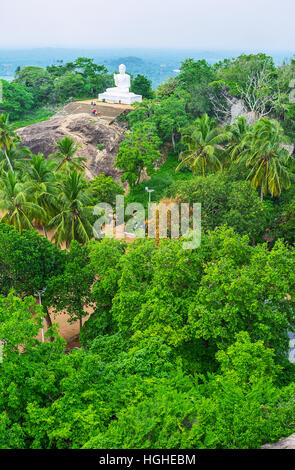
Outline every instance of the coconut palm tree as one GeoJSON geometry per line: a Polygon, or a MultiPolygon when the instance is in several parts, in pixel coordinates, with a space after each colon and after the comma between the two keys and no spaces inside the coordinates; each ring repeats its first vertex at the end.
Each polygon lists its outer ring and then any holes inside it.
{"type": "Polygon", "coordinates": [[[9,119],[9,114],[0,114],[0,147],[2,150],[7,161],[9,169],[13,172],[13,167],[10,159],[8,153],[10,149],[15,148],[16,144],[20,139],[14,131],[12,124],[10,124],[9,119]]]}
{"type": "Polygon", "coordinates": [[[76,240],[82,243],[88,242],[92,236],[93,232],[93,228],[91,223],[93,194],[87,187],[87,182],[77,170],[69,172],[65,177],[63,185],[61,187],[61,191],[58,197],[58,213],[48,223],[48,228],[54,228],[53,239],[57,245],[60,245],[65,241],[67,248],[72,240],[76,240]]]}
{"type": "Polygon", "coordinates": [[[228,129],[231,134],[230,143],[228,150],[232,160],[236,160],[235,159],[239,153],[243,150],[240,145],[244,138],[248,133],[250,129],[250,127],[245,117],[241,116],[236,119],[236,120],[228,129]]]}
{"type": "Polygon", "coordinates": [[[18,175],[10,170],[7,172],[3,171],[0,180],[0,209],[4,214],[0,221],[13,226],[21,233],[25,229],[34,229],[33,222],[34,219],[40,219],[45,216],[44,211],[38,204],[30,201],[23,183],[18,179],[18,175]]]}
{"type": "Polygon", "coordinates": [[[57,171],[63,168],[69,170],[73,170],[75,169],[80,170],[84,169],[83,163],[87,160],[83,157],[77,157],[76,154],[80,146],[76,144],[74,140],[71,137],[67,136],[61,139],[55,144],[57,148],[57,152],[53,156],[59,163],[54,171],[57,171]]]}
{"type": "Polygon", "coordinates": [[[35,202],[44,209],[44,216],[41,220],[36,220],[37,225],[43,227],[44,236],[47,236],[45,227],[48,222],[56,213],[58,187],[59,185],[56,180],[54,170],[56,166],[56,162],[55,161],[44,158],[43,154],[39,153],[38,155],[32,155],[31,159],[24,162],[22,166],[24,177],[24,187],[30,201],[35,202]]]}
{"type": "Polygon", "coordinates": [[[207,169],[215,172],[222,169],[222,165],[221,160],[226,150],[221,145],[229,140],[230,136],[230,132],[219,129],[216,125],[216,121],[210,118],[205,113],[202,117],[197,119],[192,127],[186,129],[186,133],[182,138],[182,143],[188,148],[180,154],[181,163],[178,165],[177,170],[183,166],[190,166],[193,172],[198,172],[204,177],[207,169]]]}
{"type": "Polygon", "coordinates": [[[248,178],[254,188],[260,188],[260,197],[262,202],[264,196],[269,192],[272,196],[279,196],[283,189],[289,188],[291,183],[291,172],[287,165],[290,158],[290,154],[284,146],[286,139],[280,124],[276,121],[262,118],[253,125],[241,141],[240,146],[241,152],[237,159],[237,163],[242,162],[249,170],[248,178]]]}
{"type": "Polygon", "coordinates": [[[11,147],[9,150],[7,149],[5,154],[3,149],[0,150],[0,171],[4,170],[7,171],[11,169],[9,163],[8,165],[8,161],[9,160],[13,168],[13,169],[19,167],[23,161],[27,159],[27,157],[32,155],[31,151],[28,147],[16,145],[15,147],[11,147]]]}

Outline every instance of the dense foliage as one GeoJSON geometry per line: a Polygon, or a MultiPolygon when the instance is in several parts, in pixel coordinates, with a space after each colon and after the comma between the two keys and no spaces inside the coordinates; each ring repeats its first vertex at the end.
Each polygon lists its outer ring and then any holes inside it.
{"type": "MultiPolygon", "coordinates": [[[[99,202],[115,205],[117,195],[124,195],[124,189],[110,177],[100,173],[89,182],[84,175],[85,161],[77,144],[68,136],[56,143],[56,152],[47,159],[23,147],[7,115],[0,115],[0,339],[3,345],[3,359],[0,365],[0,448],[71,449],[78,448],[255,448],[295,432],[295,366],[289,362],[289,334],[295,331],[295,229],[294,155],[291,143],[295,136],[294,105],[290,100],[290,82],[295,71],[294,60],[276,68],[271,57],[259,53],[227,60],[212,66],[205,61],[185,60],[178,75],[151,92],[149,80],[140,75],[133,80],[132,90],[146,99],[120,118],[124,137],[119,147],[115,165],[122,173],[122,182],[128,184],[128,202],[148,203],[146,185],[153,189],[153,201],[202,203],[202,238],[200,248],[184,251],[181,239],[137,239],[130,243],[115,239],[95,240],[93,235],[94,207],[99,202]],[[53,322],[61,312],[67,313],[69,322],[80,320],[80,347],[69,351],[53,322]],[[45,343],[37,339],[44,317],[48,327],[45,343]],[[243,103],[243,117],[232,117],[232,105],[243,103]]],[[[105,68],[81,57],[72,63],[47,68],[29,67],[19,70],[12,84],[4,84],[7,98],[1,108],[17,120],[20,112],[35,106],[95,95],[112,81],[105,68]]]]}
{"type": "MultiPolygon", "coordinates": [[[[41,108],[50,109],[73,99],[97,98],[98,94],[104,91],[107,87],[114,86],[113,76],[104,65],[97,65],[93,59],[81,57],[72,62],[68,62],[63,64],[47,66],[46,69],[36,66],[26,66],[22,68],[18,67],[13,81],[9,82],[1,80],[3,87],[3,100],[0,104],[0,112],[4,112],[9,113],[12,120],[19,120],[21,116],[30,115],[30,112],[35,111],[41,108]]],[[[152,98],[151,82],[144,75],[138,75],[132,79],[132,91],[141,95],[145,98],[152,98]]]]}

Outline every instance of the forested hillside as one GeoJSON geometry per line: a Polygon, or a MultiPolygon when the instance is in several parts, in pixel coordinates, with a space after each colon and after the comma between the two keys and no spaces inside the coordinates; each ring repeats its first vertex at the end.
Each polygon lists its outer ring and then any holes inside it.
{"type": "Polygon", "coordinates": [[[183,62],[179,74],[153,90],[146,77],[138,76],[132,83],[133,89],[144,96],[144,101],[119,116],[124,138],[119,147],[115,165],[122,173],[122,183],[127,184],[126,203],[139,202],[147,209],[148,197],[145,187],[153,189],[152,198],[154,202],[202,203],[202,240],[198,249],[184,250],[181,238],[136,239],[131,243],[113,238],[93,239],[94,206],[99,203],[115,205],[116,195],[124,195],[124,189],[109,176],[99,173],[91,181],[85,178],[85,159],[77,155],[78,144],[67,136],[56,142],[56,151],[47,158],[24,147],[14,128],[22,112],[64,103],[68,99],[91,98],[111,84],[113,80],[104,68],[87,59],[78,59],[73,63],[45,69],[28,67],[18,71],[12,84],[4,83],[4,101],[1,105],[0,128],[0,337],[3,347],[0,368],[0,448],[80,449],[191,448],[256,448],[295,432],[295,365],[289,361],[290,335],[295,332],[294,300],[295,296],[295,195],[294,172],[295,115],[294,98],[295,60],[277,67],[270,56],[258,54],[229,59],[214,65],[190,59],[183,62]],[[80,347],[69,352],[57,330],[58,314],[66,311],[69,321],[81,320],[80,347]],[[36,339],[45,320],[48,327],[45,343],[36,339]],[[90,311],[94,312],[82,327],[82,320],[90,311]]]}

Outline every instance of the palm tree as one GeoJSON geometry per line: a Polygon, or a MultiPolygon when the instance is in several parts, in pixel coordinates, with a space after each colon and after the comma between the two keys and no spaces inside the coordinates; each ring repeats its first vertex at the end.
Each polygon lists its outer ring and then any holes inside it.
{"type": "Polygon", "coordinates": [[[8,152],[11,148],[15,148],[16,142],[20,142],[20,139],[14,131],[12,124],[9,123],[9,114],[0,114],[0,147],[3,151],[5,157],[10,170],[13,172],[14,171],[9,157],[8,152]]]}
{"type": "Polygon", "coordinates": [[[287,166],[290,155],[284,146],[286,140],[280,125],[277,121],[263,118],[256,122],[242,140],[240,144],[240,149],[243,149],[237,159],[237,162],[243,162],[247,168],[251,168],[247,178],[251,181],[251,185],[255,188],[260,188],[260,197],[262,202],[264,195],[265,197],[269,191],[272,196],[279,196],[283,189],[289,188],[291,183],[291,172],[287,166]]]}
{"type": "Polygon", "coordinates": [[[29,201],[28,196],[23,183],[18,178],[17,174],[10,170],[7,172],[3,171],[0,181],[0,210],[5,212],[0,221],[13,226],[21,233],[25,229],[34,229],[33,220],[44,217],[44,210],[36,203],[29,201]]]}
{"type": "Polygon", "coordinates": [[[42,226],[43,228],[44,235],[47,236],[45,228],[47,222],[56,214],[56,205],[58,190],[58,184],[55,178],[54,170],[56,166],[56,162],[44,158],[43,154],[39,153],[38,155],[32,155],[31,159],[22,164],[24,175],[24,186],[29,199],[30,200],[37,203],[44,211],[44,216],[41,220],[36,220],[38,226],[42,226]]]}
{"type": "Polygon", "coordinates": [[[207,168],[214,172],[222,169],[221,159],[225,151],[221,144],[229,140],[231,134],[227,131],[223,131],[216,126],[216,122],[205,114],[202,117],[197,119],[191,128],[187,128],[186,133],[182,138],[182,143],[188,148],[180,154],[181,163],[178,165],[177,170],[183,166],[190,166],[193,172],[200,172],[202,176],[205,176],[207,168]]]}
{"type": "Polygon", "coordinates": [[[12,167],[18,167],[27,157],[32,155],[31,151],[28,147],[16,145],[16,146],[6,150],[6,154],[5,155],[4,150],[0,149],[0,170],[4,170],[7,171],[12,168],[9,166],[8,161],[10,161],[12,167]]]}
{"type": "Polygon", "coordinates": [[[250,129],[250,127],[245,117],[241,116],[236,119],[236,121],[229,127],[228,131],[229,130],[231,135],[230,142],[231,140],[230,145],[228,150],[232,160],[234,160],[237,156],[244,149],[241,149],[241,143],[246,135],[247,135],[250,129]]]}
{"type": "Polygon", "coordinates": [[[58,214],[51,219],[48,224],[48,228],[54,228],[53,238],[57,245],[60,245],[65,241],[67,248],[72,240],[76,240],[82,243],[88,242],[92,236],[93,228],[91,223],[93,194],[87,187],[86,180],[75,170],[70,172],[66,176],[58,198],[58,214]]]}
{"type": "Polygon", "coordinates": [[[55,144],[57,148],[57,152],[52,156],[59,161],[59,163],[56,168],[56,172],[57,171],[64,167],[68,170],[73,170],[75,169],[80,170],[84,169],[83,163],[87,160],[83,157],[76,157],[76,153],[80,146],[76,144],[72,138],[67,136],[61,139],[55,144]]]}

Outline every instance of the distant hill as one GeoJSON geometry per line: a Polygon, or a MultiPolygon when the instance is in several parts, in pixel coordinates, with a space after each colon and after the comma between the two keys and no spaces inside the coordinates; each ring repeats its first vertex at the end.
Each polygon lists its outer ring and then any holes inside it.
{"type": "MultiPolygon", "coordinates": [[[[86,57],[93,58],[98,64],[103,64],[112,72],[116,71],[120,63],[125,63],[128,72],[134,75],[141,73],[145,75],[152,80],[153,87],[157,86],[166,79],[171,76],[175,76],[180,66],[182,61],[188,58],[201,59],[205,59],[211,64],[223,59],[237,56],[242,53],[247,51],[210,51],[161,49],[73,49],[51,48],[42,48],[38,49],[0,50],[0,78],[11,80],[17,67],[20,66],[32,65],[44,67],[54,64],[63,63],[74,60],[78,57],[86,57]]],[[[276,63],[282,63],[285,58],[290,58],[293,54],[289,52],[280,52],[282,53],[267,51],[274,59],[276,63]]]]}

